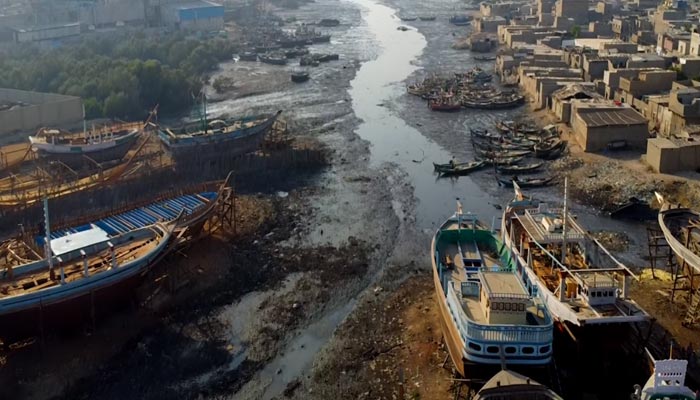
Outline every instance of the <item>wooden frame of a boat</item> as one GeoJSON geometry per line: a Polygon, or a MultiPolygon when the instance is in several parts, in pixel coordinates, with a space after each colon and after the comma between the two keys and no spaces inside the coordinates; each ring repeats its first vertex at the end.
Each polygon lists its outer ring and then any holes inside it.
{"type": "Polygon", "coordinates": [[[581,227],[573,217],[560,209],[549,209],[545,203],[540,203],[536,209],[528,208],[517,211],[510,206],[504,211],[503,229],[506,245],[512,248],[524,270],[524,274],[531,283],[537,284],[554,316],[562,322],[567,321],[577,326],[598,324],[639,322],[649,319],[649,314],[627,295],[631,279],[639,279],[632,271],[619,261],[597,240],[581,227]],[[561,251],[565,251],[565,262],[561,261],[561,251]],[[594,266],[591,261],[597,261],[594,266]]]}
{"type": "MultiPolygon", "coordinates": [[[[115,270],[132,262],[140,259],[157,249],[161,245],[163,240],[169,240],[176,225],[176,220],[166,225],[158,223],[117,236],[96,242],[91,242],[85,246],[71,249],[53,256],[50,263],[45,257],[14,265],[5,264],[5,275],[0,281],[0,299],[30,294],[56,286],[72,283],[111,270],[115,270]]],[[[15,261],[28,261],[23,259],[15,259],[15,261]]],[[[6,262],[12,259],[6,258],[6,262]]]]}

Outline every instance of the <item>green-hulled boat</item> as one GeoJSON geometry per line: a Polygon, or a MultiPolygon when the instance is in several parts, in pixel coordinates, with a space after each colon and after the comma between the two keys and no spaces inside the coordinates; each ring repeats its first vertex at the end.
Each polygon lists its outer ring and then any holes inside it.
{"type": "Polygon", "coordinates": [[[484,226],[471,214],[464,215],[459,204],[457,213],[447,219],[437,231],[432,242],[431,249],[434,283],[437,294],[443,332],[451,358],[458,372],[464,376],[468,364],[493,364],[542,365],[549,363],[552,356],[553,323],[544,303],[532,290],[532,286],[526,286],[517,274],[516,260],[499,239],[498,233],[484,226]]]}

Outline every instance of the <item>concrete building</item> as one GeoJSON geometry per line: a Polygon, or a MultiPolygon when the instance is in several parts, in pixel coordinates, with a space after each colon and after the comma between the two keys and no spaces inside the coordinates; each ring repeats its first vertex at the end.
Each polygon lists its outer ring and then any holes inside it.
{"type": "Polygon", "coordinates": [[[493,17],[487,17],[477,18],[473,20],[474,27],[477,32],[485,32],[494,33],[498,31],[498,27],[508,24],[505,18],[500,16],[495,16],[493,17]]]}
{"type": "Polygon", "coordinates": [[[644,149],[649,135],[646,118],[630,107],[589,100],[576,100],[571,102],[571,124],[575,139],[585,152],[595,152],[605,150],[611,142],[623,141],[632,148],[644,149]]]}
{"type": "Polygon", "coordinates": [[[197,31],[215,31],[223,29],[224,23],[224,8],[222,5],[203,0],[195,0],[197,1],[176,2],[163,5],[162,12],[163,23],[178,29],[197,31]]]}
{"type": "Polygon", "coordinates": [[[673,83],[676,79],[676,72],[664,70],[654,70],[641,72],[637,77],[629,78],[624,77],[619,80],[619,94],[615,96],[617,100],[630,104],[634,104],[636,99],[640,99],[643,95],[660,94],[670,91],[673,83]]]}
{"type": "Polygon", "coordinates": [[[654,171],[660,173],[673,173],[683,171],[694,171],[700,169],[700,142],[697,138],[687,139],[673,139],[656,137],[648,140],[645,160],[647,164],[651,166],[654,171]]]}
{"type": "Polygon", "coordinates": [[[97,27],[111,26],[119,24],[144,24],[146,16],[146,5],[149,0],[95,0],[88,2],[82,1],[76,2],[75,7],[78,12],[78,18],[80,23],[86,25],[91,25],[97,27]]]}
{"type": "Polygon", "coordinates": [[[680,57],[675,65],[675,66],[685,77],[689,78],[693,78],[700,77],[700,56],[690,56],[688,57],[680,57]]]}
{"type": "Polygon", "coordinates": [[[555,6],[555,17],[573,19],[574,23],[580,25],[588,23],[588,1],[584,0],[557,0],[555,6]]]}
{"type": "Polygon", "coordinates": [[[638,77],[641,72],[647,71],[660,70],[656,68],[646,69],[610,68],[604,72],[603,81],[605,85],[605,99],[614,99],[617,92],[618,92],[620,79],[625,78],[630,79],[638,77]]]}
{"type": "Polygon", "coordinates": [[[13,30],[13,38],[15,42],[19,43],[36,42],[58,40],[69,37],[80,35],[81,31],[80,23],[72,23],[70,24],[53,25],[18,28],[13,30]]]}
{"type": "Polygon", "coordinates": [[[579,83],[570,83],[552,93],[552,104],[551,109],[558,121],[571,125],[571,105],[572,101],[584,99],[603,99],[600,95],[595,92],[595,84],[590,82],[581,82],[579,83]]]}
{"type": "Polygon", "coordinates": [[[43,126],[53,126],[77,122],[83,118],[82,105],[82,100],[78,97],[47,93],[34,92],[11,89],[0,89],[0,105],[6,105],[0,113],[0,134],[6,134],[17,131],[25,131],[34,130],[43,126]]]}

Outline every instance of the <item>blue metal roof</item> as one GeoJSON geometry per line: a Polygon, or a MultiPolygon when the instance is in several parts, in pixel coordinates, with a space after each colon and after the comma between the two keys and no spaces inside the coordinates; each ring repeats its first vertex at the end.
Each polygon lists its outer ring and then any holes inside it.
{"type": "MultiPolygon", "coordinates": [[[[183,209],[186,216],[187,215],[208,204],[216,197],[217,192],[204,192],[196,194],[190,194],[177,197],[154,203],[122,213],[110,216],[87,224],[55,231],[50,233],[51,239],[59,238],[70,234],[87,230],[93,225],[97,226],[107,232],[109,236],[116,236],[132,230],[142,228],[159,221],[170,221],[176,218],[183,209]]],[[[39,246],[43,246],[44,242],[44,235],[35,237],[36,242],[39,246]]]]}

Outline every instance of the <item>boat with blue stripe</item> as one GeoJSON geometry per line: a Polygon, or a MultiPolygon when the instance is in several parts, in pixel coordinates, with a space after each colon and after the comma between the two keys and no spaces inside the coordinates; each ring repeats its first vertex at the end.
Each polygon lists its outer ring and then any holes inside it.
{"type": "Polygon", "coordinates": [[[214,191],[211,185],[205,190],[164,198],[136,208],[94,218],[87,222],[51,230],[48,215],[48,201],[45,200],[45,234],[32,236],[26,241],[20,237],[0,243],[0,342],[6,343],[21,339],[36,332],[38,327],[51,326],[60,329],[83,322],[98,309],[104,311],[126,302],[149,269],[183,240],[197,234],[227,191],[230,176],[214,191]]]}
{"type": "Polygon", "coordinates": [[[496,232],[486,227],[472,214],[462,214],[460,205],[456,214],[446,220],[435,234],[431,247],[433,274],[444,337],[452,360],[457,371],[464,377],[468,365],[499,365],[503,364],[539,366],[548,364],[552,359],[553,321],[542,299],[528,291],[516,273],[515,260],[500,240],[496,232]]]}

